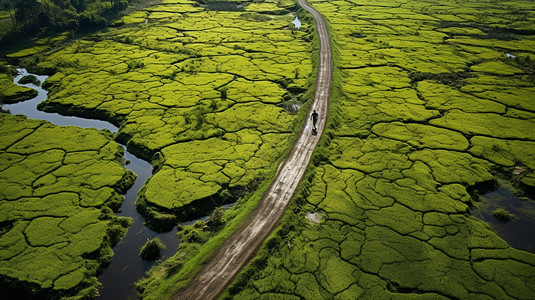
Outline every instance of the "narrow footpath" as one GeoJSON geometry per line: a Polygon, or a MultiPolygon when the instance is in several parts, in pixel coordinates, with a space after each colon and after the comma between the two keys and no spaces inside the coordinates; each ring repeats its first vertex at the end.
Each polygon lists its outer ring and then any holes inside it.
{"type": "Polygon", "coordinates": [[[320,42],[318,74],[317,75],[315,96],[301,133],[289,156],[280,166],[275,179],[264,195],[259,204],[249,216],[245,224],[230,237],[193,278],[186,287],[173,295],[172,299],[201,299],[205,300],[217,298],[240,271],[252,258],[255,253],[270,233],[275,229],[282,217],[295,191],[303,176],[311,157],[312,153],[323,133],[328,112],[328,104],[331,88],[333,66],[330,37],[325,22],[320,13],[308,5],[305,0],[299,0],[299,4],[312,15],[315,21],[320,42]],[[313,108],[320,114],[317,124],[317,135],[312,135],[311,115],[313,108]]]}

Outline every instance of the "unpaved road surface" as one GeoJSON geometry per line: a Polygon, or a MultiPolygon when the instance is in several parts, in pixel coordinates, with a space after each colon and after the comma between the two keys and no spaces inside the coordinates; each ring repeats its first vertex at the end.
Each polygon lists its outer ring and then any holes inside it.
{"type": "Polygon", "coordinates": [[[232,235],[214,254],[204,266],[194,277],[186,287],[173,295],[172,299],[215,299],[250,260],[266,238],[277,226],[297,187],[303,176],[312,154],[324,130],[328,109],[328,103],[331,87],[333,66],[330,39],[326,25],[320,13],[309,6],[305,0],[299,0],[299,4],[305,9],[312,14],[316,24],[320,42],[320,50],[319,65],[316,83],[315,97],[302,131],[288,158],[281,164],[275,179],[261,200],[258,206],[253,210],[245,224],[232,235]],[[319,114],[316,137],[311,134],[312,129],[311,118],[312,109],[316,109],[319,114]]]}

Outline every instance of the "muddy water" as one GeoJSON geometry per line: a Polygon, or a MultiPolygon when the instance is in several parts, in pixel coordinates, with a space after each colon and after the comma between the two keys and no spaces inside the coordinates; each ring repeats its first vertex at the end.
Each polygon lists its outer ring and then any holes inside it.
{"type": "Polygon", "coordinates": [[[478,202],[478,208],[471,213],[476,217],[485,221],[490,224],[495,232],[510,245],[517,249],[535,253],[535,201],[532,199],[518,197],[511,192],[511,189],[506,182],[500,182],[500,187],[494,191],[490,191],[480,196],[481,202],[478,202]],[[506,222],[500,221],[493,216],[493,211],[501,207],[516,216],[513,220],[506,222]]]}
{"type": "MultiPolygon", "coordinates": [[[[122,205],[120,211],[117,215],[133,218],[134,222],[119,244],[113,248],[114,257],[110,265],[105,268],[99,279],[103,286],[100,292],[100,299],[136,299],[136,294],[132,285],[138,280],[153,266],[154,262],[143,260],[138,255],[140,249],[148,239],[159,236],[166,247],[161,253],[161,258],[168,258],[176,252],[179,242],[176,228],[170,232],[158,234],[143,225],[144,218],[135,210],[135,201],[139,190],[151,175],[152,168],[149,163],[134,156],[125,149],[124,159],[131,162],[126,167],[134,172],[137,176],[135,183],[125,196],[125,200],[122,205]]],[[[47,99],[48,92],[40,87],[30,83],[30,84],[21,85],[38,90],[38,94],[34,99],[9,105],[3,105],[3,109],[8,110],[13,114],[22,114],[33,119],[42,119],[61,126],[69,125],[87,128],[107,129],[115,133],[119,130],[113,125],[104,121],[65,116],[54,113],[48,113],[37,110],[37,103],[47,99]]],[[[20,75],[15,78],[15,83],[25,75],[30,75],[23,69],[19,69],[20,75]]],[[[41,76],[34,74],[42,83],[48,76],[41,76]]]]}

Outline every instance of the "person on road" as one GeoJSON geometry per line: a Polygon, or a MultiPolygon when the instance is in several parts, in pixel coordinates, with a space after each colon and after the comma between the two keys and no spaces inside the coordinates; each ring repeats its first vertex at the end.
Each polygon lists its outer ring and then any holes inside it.
{"type": "Polygon", "coordinates": [[[313,123],[312,135],[316,136],[317,134],[317,130],[316,125],[318,118],[318,114],[314,108],[312,115],[311,116],[313,123]]]}
{"type": "Polygon", "coordinates": [[[314,130],[316,130],[316,125],[318,118],[318,114],[314,108],[312,115],[311,116],[313,123],[314,130]]]}

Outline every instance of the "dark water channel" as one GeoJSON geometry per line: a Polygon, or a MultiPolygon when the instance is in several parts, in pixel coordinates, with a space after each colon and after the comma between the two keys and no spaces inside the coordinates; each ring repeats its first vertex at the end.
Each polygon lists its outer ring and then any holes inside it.
{"type": "MultiPolygon", "coordinates": [[[[149,238],[159,237],[166,246],[161,252],[161,259],[168,258],[176,252],[179,243],[176,226],[172,231],[160,234],[149,229],[143,225],[144,218],[136,211],[135,202],[139,190],[151,175],[152,167],[149,163],[134,156],[125,149],[124,159],[131,162],[125,167],[137,174],[136,184],[126,193],[125,198],[118,215],[133,218],[134,222],[119,244],[113,248],[114,256],[110,265],[105,268],[99,280],[103,285],[99,299],[136,299],[136,294],[133,288],[133,283],[140,279],[155,263],[141,259],[138,255],[140,249],[149,238]]],[[[86,128],[107,129],[115,133],[119,130],[113,125],[104,121],[65,116],[59,114],[42,112],[37,110],[37,103],[47,99],[48,92],[35,84],[31,83],[22,85],[37,90],[38,94],[34,99],[13,104],[4,104],[3,108],[14,114],[22,114],[32,119],[40,119],[48,121],[56,125],[64,126],[69,125],[86,128]]],[[[15,78],[15,83],[18,84],[19,79],[26,75],[31,75],[24,69],[19,69],[20,75],[15,78]]],[[[46,80],[47,76],[34,75],[42,82],[46,80]]]]}
{"type": "Polygon", "coordinates": [[[250,3],[242,3],[226,1],[211,1],[209,0],[204,3],[202,3],[202,6],[209,10],[216,11],[243,11],[245,10],[245,6],[249,4],[250,3]]]}
{"type": "Polygon", "coordinates": [[[526,198],[520,198],[511,192],[512,188],[510,188],[506,182],[500,182],[500,186],[496,190],[488,192],[480,196],[481,202],[478,203],[478,208],[471,213],[476,217],[485,221],[490,224],[495,232],[510,245],[517,249],[535,253],[535,200],[526,198]],[[502,208],[515,215],[515,218],[510,221],[504,222],[499,220],[493,216],[493,211],[500,208],[502,208]]]}

